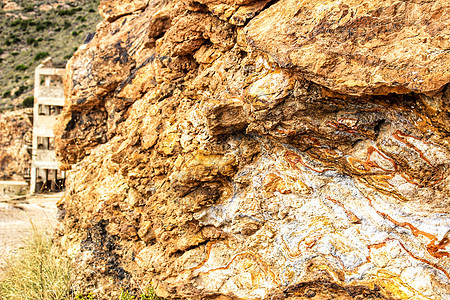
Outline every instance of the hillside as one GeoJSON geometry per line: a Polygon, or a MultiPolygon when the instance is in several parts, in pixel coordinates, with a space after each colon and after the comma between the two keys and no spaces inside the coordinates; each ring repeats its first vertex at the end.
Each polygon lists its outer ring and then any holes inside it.
{"type": "MultiPolygon", "coordinates": [[[[0,111],[10,110],[21,106],[24,99],[33,95],[33,81],[34,69],[46,56],[52,56],[54,63],[58,66],[64,66],[79,45],[83,43],[87,34],[94,32],[96,25],[101,19],[97,9],[99,1],[95,0],[71,1],[59,0],[21,0],[11,1],[3,0],[0,4],[0,111]]],[[[25,103],[32,104],[30,97],[25,103]]]]}

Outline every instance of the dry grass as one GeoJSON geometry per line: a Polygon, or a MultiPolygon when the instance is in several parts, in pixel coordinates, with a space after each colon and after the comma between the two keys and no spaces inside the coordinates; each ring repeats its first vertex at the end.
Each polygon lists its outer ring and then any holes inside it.
{"type": "MultiPolygon", "coordinates": [[[[53,243],[50,233],[33,228],[25,244],[20,250],[6,260],[6,265],[2,273],[0,273],[0,300],[58,300],[62,299],[79,300],[97,300],[99,296],[93,296],[91,292],[86,296],[78,295],[74,295],[71,288],[71,270],[69,260],[58,256],[51,252],[53,243]]],[[[156,295],[152,287],[149,287],[146,292],[142,291],[140,295],[133,295],[126,291],[122,291],[118,300],[165,300],[156,295]]]]}
{"type": "Polygon", "coordinates": [[[0,279],[0,299],[4,300],[11,299],[37,300],[38,299],[46,300],[69,299],[70,291],[70,266],[69,261],[62,258],[55,257],[51,252],[52,242],[50,235],[34,229],[27,240],[25,246],[18,251],[18,253],[8,259],[5,269],[0,279]]]}

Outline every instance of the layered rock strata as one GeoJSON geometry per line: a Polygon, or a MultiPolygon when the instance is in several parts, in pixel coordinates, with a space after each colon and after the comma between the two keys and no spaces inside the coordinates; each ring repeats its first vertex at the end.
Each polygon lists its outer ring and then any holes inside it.
{"type": "Polygon", "coordinates": [[[292,1],[212,0],[188,1],[109,0],[100,2],[100,10],[105,19],[98,25],[95,37],[77,51],[68,64],[65,87],[68,98],[56,129],[58,154],[63,169],[70,170],[62,205],[65,227],[58,244],[74,258],[76,292],[92,291],[105,299],[111,299],[123,289],[137,292],[152,284],[159,295],[167,298],[206,299],[448,299],[450,295],[449,195],[450,191],[450,51],[450,7],[446,1],[292,1]]]}

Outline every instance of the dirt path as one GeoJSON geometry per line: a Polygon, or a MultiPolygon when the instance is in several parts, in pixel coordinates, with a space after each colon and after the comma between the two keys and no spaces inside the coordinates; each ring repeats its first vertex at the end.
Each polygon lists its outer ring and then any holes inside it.
{"type": "Polygon", "coordinates": [[[33,227],[40,229],[47,229],[52,230],[58,223],[56,216],[57,211],[56,202],[62,197],[62,193],[55,193],[28,197],[23,199],[11,201],[4,198],[0,198],[0,271],[1,271],[5,258],[14,253],[23,245],[23,242],[27,235],[33,227]]]}

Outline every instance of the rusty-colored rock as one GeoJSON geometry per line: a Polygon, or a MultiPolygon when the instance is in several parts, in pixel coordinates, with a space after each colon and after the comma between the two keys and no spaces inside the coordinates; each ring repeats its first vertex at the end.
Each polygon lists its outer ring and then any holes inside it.
{"type": "Polygon", "coordinates": [[[311,1],[281,0],[250,21],[243,31],[245,43],[250,47],[269,53],[282,67],[296,67],[305,74],[307,79],[343,94],[379,94],[415,92],[422,93],[431,93],[440,89],[450,81],[450,54],[449,50],[450,20],[450,8],[446,0],[436,1],[363,1],[359,0],[349,1],[311,1]]]}
{"type": "Polygon", "coordinates": [[[17,111],[5,112],[0,115],[0,164],[1,168],[0,173],[0,180],[18,180],[23,181],[25,177],[29,175],[31,164],[31,156],[28,147],[31,147],[32,137],[32,123],[30,119],[31,112],[30,109],[15,110],[17,111]]]}
{"type": "Polygon", "coordinates": [[[93,292],[102,299],[114,299],[122,289],[137,292],[152,284],[159,296],[175,299],[448,299],[450,287],[450,197],[450,65],[448,48],[449,8],[444,1],[277,1],[115,1],[109,0],[100,4],[104,18],[91,42],[80,47],[69,63],[65,86],[68,99],[56,129],[58,154],[62,167],[68,170],[67,189],[60,207],[65,210],[65,230],[58,243],[74,260],[75,292],[93,292]]]}

